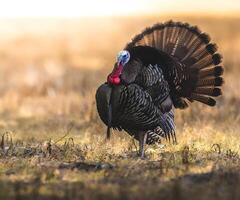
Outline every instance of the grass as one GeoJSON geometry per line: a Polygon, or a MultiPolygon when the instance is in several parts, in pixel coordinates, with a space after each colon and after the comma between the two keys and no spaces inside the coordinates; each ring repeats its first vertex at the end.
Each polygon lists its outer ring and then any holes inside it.
{"type": "MultiPolygon", "coordinates": [[[[239,77],[240,71],[238,67],[240,61],[238,57],[240,36],[239,19],[235,18],[224,19],[175,17],[178,19],[195,23],[211,34],[223,53],[226,70],[225,76],[224,95],[218,99],[218,106],[211,108],[195,103],[188,109],[184,111],[176,110],[176,117],[178,144],[173,146],[164,140],[161,145],[147,146],[146,157],[143,161],[137,157],[137,142],[123,132],[114,132],[110,141],[105,140],[106,127],[101,122],[96,112],[94,97],[96,87],[105,80],[110,70],[117,51],[122,47],[132,34],[146,25],[156,21],[155,17],[151,18],[122,20],[118,19],[113,23],[112,19],[104,19],[90,20],[83,22],[77,20],[63,21],[69,29],[61,30],[57,21],[52,20],[44,29],[48,36],[38,29],[37,33],[25,29],[25,37],[18,32],[1,37],[2,44],[0,48],[0,193],[0,199],[110,199],[193,199],[240,199],[240,147],[239,143],[240,121],[240,98],[238,92],[240,86],[239,77]],[[92,32],[87,35],[89,29],[95,24],[98,28],[99,39],[92,32]]],[[[26,22],[18,21],[31,30],[32,22],[26,22]]],[[[11,20],[9,24],[11,30],[11,20]]]]}
{"type": "Polygon", "coordinates": [[[1,160],[0,169],[1,173],[0,182],[0,193],[3,199],[13,199],[17,198],[28,199],[100,199],[116,198],[117,199],[144,199],[148,198],[155,199],[163,198],[174,199],[191,199],[193,195],[199,194],[198,199],[239,199],[239,183],[240,179],[239,168],[240,164],[239,151],[239,144],[236,135],[217,131],[209,127],[198,129],[189,127],[185,127],[180,136],[178,145],[172,145],[165,143],[160,147],[155,146],[147,148],[146,154],[147,158],[142,160],[137,157],[136,147],[130,138],[123,136],[119,137],[115,134],[110,142],[106,142],[104,138],[100,135],[92,135],[93,130],[83,130],[82,134],[75,128],[76,124],[72,122],[61,139],[62,140],[54,140],[54,134],[51,135],[51,139],[43,141],[35,139],[29,140],[28,142],[20,140],[12,141],[11,135],[14,133],[6,133],[1,142],[1,160]]]}

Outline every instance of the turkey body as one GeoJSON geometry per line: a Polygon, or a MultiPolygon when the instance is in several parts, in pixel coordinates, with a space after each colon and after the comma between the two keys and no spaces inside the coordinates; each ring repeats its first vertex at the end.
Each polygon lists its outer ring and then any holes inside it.
{"type": "Polygon", "coordinates": [[[174,117],[172,103],[170,96],[169,86],[164,77],[163,71],[163,67],[171,66],[175,64],[174,60],[164,53],[149,47],[143,46],[140,46],[129,49],[132,58],[126,65],[121,76],[121,85],[113,85],[106,83],[99,87],[96,94],[98,100],[103,93],[107,96],[102,99],[110,99],[107,101],[102,101],[97,104],[99,112],[101,118],[107,126],[108,122],[108,109],[101,111],[102,108],[107,108],[111,99],[112,112],[111,127],[121,130],[123,129],[138,140],[139,140],[139,132],[143,131],[147,133],[146,144],[152,144],[158,142],[164,137],[172,140],[176,142],[175,132],[174,117]]]}
{"type": "Polygon", "coordinates": [[[223,67],[219,65],[222,59],[221,55],[215,52],[218,50],[216,44],[210,43],[210,38],[207,34],[203,33],[197,28],[185,23],[170,21],[162,24],[158,24],[146,29],[142,32],[134,37],[132,41],[126,45],[123,52],[121,52],[114,66],[113,70],[108,77],[108,81],[100,86],[97,90],[96,95],[97,110],[102,121],[108,126],[108,130],[112,128],[120,130],[124,130],[138,140],[140,145],[140,155],[144,156],[144,143],[151,144],[160,142],[163,137],[176,143],[175,127],[174,120],[174,108],[186,109],[192,102],[197,101],[212,107],[217,103],[214,98],[222,94],[221,91],[223,67]]]}

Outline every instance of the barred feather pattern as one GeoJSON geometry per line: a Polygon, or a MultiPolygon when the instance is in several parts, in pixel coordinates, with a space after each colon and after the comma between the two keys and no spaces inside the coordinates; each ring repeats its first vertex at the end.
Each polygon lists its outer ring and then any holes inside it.
{"type": "Polygon", "coordinates": [[[177,143],[174,120],[173,110],[171,110],[166,116],[166,121],[161,126],[157,126],[155,129],[147,131],[147,144],[150,144],[161,143],[162,139],[165,139],[169,141],[169,142],[171,141],[175,144],[177,143]]]}
{"type": "Polygon", "coordinates": [[[221,77],[223,73],[223,67],[218,65],[222,62],[222,56],[217,52],[218,46],[214,43],[210,43],[210,39],[209,35],[200,31],[198,27],[194,26],[191,26],[187,23],[169,21],[165,23],[159,23],[147,28],[139,34],[134,37],[131,42],[126,45],[125,49],[130,49],[139,46],[147,46],[152,47],[166,54],[176,60],[176,64],[174,66],[164,70],[165,77],[169,84],[172,99],[176,108],[186,108],[190,102],[195,100],[213,107],[216,102],[213,96],[215,97],[221,95],[221,87],[224,82],[221,77]],[[201,88],[207,88],[203,93],[201,88]]]}
{"type": "MultiPolygon", "coordinates": [[[[142,90],[144,90],[144,93],[149,94],[151,98],[151,104],[153,104],[158,110],[161,109],[161,103],[169,96],[169,92],[170,92],[168,84],[164,77],[164,75],[161,68],[162,67],[157,64],[154,65],[150,64],[149,65],[143,68],[136,81],[136,84],[139,85],[143,86],[142,90]]],[[[157,116],[158,121],[159,119],[158,126],[155,128],[147,131],[147,144],[159,143],[164,138],[165,138],[170,141],[176,142],[175,128],[173,111],[171,110],[170,112],[164,113],[160,112],[160,116],[157,116]]],[[[134,132],[135,132],[135,138],[138,139],[138,135],[139,134],[134,131],[128,131],[129,133],[134,132]]],[[[130,109],[129,108],[129,107],[124,104],[124,108],[130,109]]],[[[139,113],[135,111],[134,111],[134,113],[139,113]]],[[[125,124],[127,122],[121,122],[125,124]]],[[[137,98],[141,98],[140,96],[137,98]]],[[[128,88],[125,89],[128,90],[128,88]]]]}
{"type": "Polygon", "coordinates": [[[153,130],[151,130],[147,131],[147,138],[146,143],[148,144],[161,143],[162,139],[165,138],[165,134],[166,136],[165,132],[161,129],[162,128],[158,126],[158,127],[153,130]]]}
{"type": "Polygon", "coordinates": [[[167,82],[164,77],[164,75],[160,66],[157,64],[153,65],[151,64],[149,65],[143,69],[138,78],[136,81],[136,84],[141,85],[143,86],[144,90],[148,93],[149,93],[153,100],[155,105],[160,105],[169,95],[170,90],[167,82]]]}
{"type": "MultiPolygon", "coordinates": [[[[160,141],[160,138],[172,138],[174,142],[175,134],[174,115],[172,109],[170,112],[162,113],[161,110],[155,105],[151,96],[142,88],[138,84],[133,84],[117,86],[112,88],[107,85],[109,84],[104,84],[100,87],[106,92],[107,89],[112,90],[112,101],[113,111],[112,122],[111,126],[120,130],[124,129],[130,134],[134,136],[137,140],[139,131],[144,131],[148,132],[148,136],[147,143],[150,144],[160,141]]],[[[106,107],[109,102],[105,97],[107,96],[101,93],[102,90],[97,90],[96,98],[98,96],[97,104],[97,108],[106,107]],[[99,96],[103,96],[102,98],[99,96]]],[[[104,123],[107,125],[107,109],[98,109],[99,114],[104,123]]]]}
{"type": "Polygon", "coordinates": [[[118,117],[117,118],[117,123],[121,124],[123,129],[131,129],[131,127],[135,127],[132,129],[141,130],[149,130],[154,128],[159,125],[163,120],[164,122],[164,118],[160,110],[155,106],[151,97],[148,93],[144,91],[141,87],[136,84],[132,84],[125,86],[122,90],[119,97],[119,105],[116,113],[117,113],[118,117]]]}
{"type": "MultiPolygon", "coordinates": [[[[173,110],[171,110],[171,111],[165,114],[164,114],[163,118],[165,118],[164,122],[160,123],[162,124],[153,129],[146,131],[147,137],[146,143],[150,145],[152,144],[161,143],[163,139],[164,139],[175,144],[177,143],[174,120],[173,110]]],[[[129,134],[134,136],[134,138],[138,140],[138,134],[139,132],[135,130],[126,130],[129,134]]]]}
{"type": "Polygon", "coordinates": [[[152,86],[153,85],[157,83],[157,82],[161,82],[160,83],[164,81],[164,76],[161,68],[156,64],[155,65],[149,64],[148,66],[143,69],[140,75],[141,77],[141,81],[140,79],[141,84],[145,86],[146,87],[152,86]]]}
{"type": "Polygon", "coordinates": [[[123,129],[127,130],[127,132],[133,132],[137,134],[134,130],[137,128],[139,130],[144,130],[148,131],[147,143],[152,144],[160,141],[161,136],[170,140],[171,137],[176,142],[175,132],[174,117],[173,111],[164,114],[155,106],[153,101],[150,95],[140,88],[138,85],[133,84],[124,88],[123,92],[121,93],[120,100],[118,123],[121,124],[123,129]],[[154,128],[158,126],[160,128],[154,128]]]}

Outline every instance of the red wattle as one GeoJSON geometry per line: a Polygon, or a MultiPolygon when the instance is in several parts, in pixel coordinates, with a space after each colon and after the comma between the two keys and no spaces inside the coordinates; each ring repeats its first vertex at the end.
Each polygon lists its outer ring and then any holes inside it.
{"type": "Polygon", "coordinates": [[[108,76],[107,80],[109,84],[110,83],[116,85],[120,84],[121,81],[120,76],[122,72],[123,67],[124,66],[120,65],[108,76]]]}
{"type": "Polygon", "coordinates": [[[113,80],[113,84],[114,84],[118,85],[120,82],[120,78],[118,77],[114,77],[113,80]]]}

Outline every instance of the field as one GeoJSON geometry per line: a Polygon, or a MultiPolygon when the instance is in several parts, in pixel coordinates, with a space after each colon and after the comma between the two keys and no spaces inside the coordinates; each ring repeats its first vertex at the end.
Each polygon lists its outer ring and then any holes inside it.
{"type": "Polygon", "coordinates": [[[33,199],[37,200],[54,199],[189,199],[234,199],[240,199],[240,147],[239,143],[240,125],[240,97],[239,93],[240,83],[239,79],[240,73],[240,18],[234,17],[191,17],[179,16],[170,18],[196,24],[203,30],[211,35],[213,41],[217,43],[224,59],[225,73],[224,95],[218,99],[217,107],[211,108],[195,103],[189,109],[182,111],[176,110],[176,118],[178,145],[172,145],[165,141],[159,146],[148,146],[145,159],[139,159],[137,155],[137,142],[125,133],[115,131],[110,141],[105,141],[105,134],[106,128],[100,120],[96,111],[94,95],[98,85],[106,80],[106,76],[110,72],[117,53],[134,34],[140,31],[147,25],[170,19],[167,15],[157,17],[86,18],[76,19],[16,19],[0,20],[0,179],[0,199],[33,199]]]}

